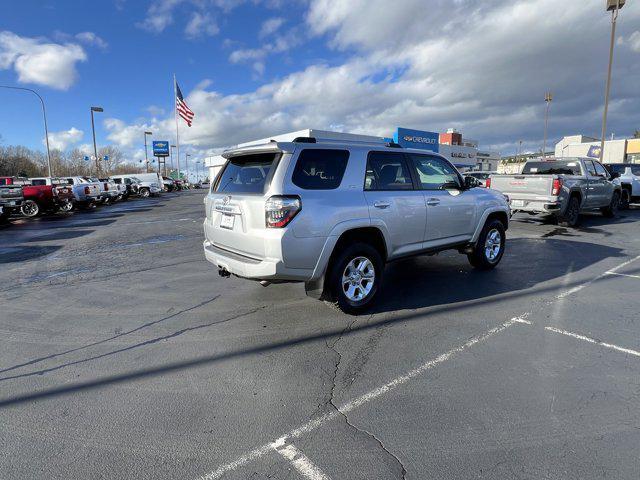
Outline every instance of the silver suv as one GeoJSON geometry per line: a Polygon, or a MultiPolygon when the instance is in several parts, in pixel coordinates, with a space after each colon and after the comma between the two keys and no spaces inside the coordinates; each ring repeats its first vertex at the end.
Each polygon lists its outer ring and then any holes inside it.
{"type": "Polygon", "coordinates": [[[305,282],[306,294],[331,302],[346,313],[358,313],[371,305],[381,289],[385,263],[404,257],[453,249],[467,255],[473,267],[484,269],[493,269],[503,257],[510,212],[507,200],[500,192],[478,187],[475,178],[464,179],[453,165],[442,156],[420,150],[404,149],[395,144],[334,141],[303,137],[290,142],[277,142],[235,149],[224,153],[227,162],[211,187],[205,201],[206,209],[204,252],[207,260],[216,265],[222,277],[235,276],[259,281],[264,285],[287,282],[305,282]]]}

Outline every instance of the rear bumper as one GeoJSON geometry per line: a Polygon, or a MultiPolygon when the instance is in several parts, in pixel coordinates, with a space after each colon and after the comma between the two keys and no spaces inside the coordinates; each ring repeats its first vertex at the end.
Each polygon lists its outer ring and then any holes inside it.
{"type": "MultiPolygon", "coordinates": [[[[557,201],[531,200],[523,200],[524,204],[521,206],[517,204],[514,205],[514,199],[511,199],[510,203],[510,207],[513,213],[521,212],[543,214],[556,214],[560,212],[562,206],[561,202],[557,201]]],[[[515,199],[515,203],[519,200],[515,199]]]]}
{"type": "Polygon", "coordinates": [[[214,245],[206,239],[203,243],[205,256],[207,260],[219,268],[239,277],[255,280],[295,281],[302,282],[310,280],[313,273],[313,269],[295,269],[287,268],[281,260],[271,259],[258,259],[238,254],[214,245]]]}

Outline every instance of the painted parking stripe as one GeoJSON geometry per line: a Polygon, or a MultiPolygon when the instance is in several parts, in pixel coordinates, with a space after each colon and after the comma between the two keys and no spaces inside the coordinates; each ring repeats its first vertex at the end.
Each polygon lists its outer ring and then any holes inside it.
{"type": "Polygon", "coordinates": [[[583,335],[571,332],[553,327],[548,326],[544,328],[549,331],[571,337],[591,343],[599,345],[610,349],[629,354],[635,356],[640,357],[640,352],[632,349],[622,347],[612,344],[608,343],[583,335]]]}
{"type": "Polygon", "coordinates": [[[295,469],[304,477],[310,480],[330,480],[330,477],[323,472],[304,455],[305,454],[292,444],[284,444],[284,443],[279,446],[274,445],[274,449],[281,455],[290,462],[295,469]]]}
{"type": "Polygon", "coordinates": [[[610,271],[605,273],[608,275],[613,275],[625,277],[630,278],[640,279],[640,275],[636,275],[619,273],[610,271]]]}
{"type": "Polygon", "coordinates": [[[391,391],[403,384],[413,379],[475,345],[484,341],[516,324],[521,324],[526,314],[511,319],[498,326],[493,328],[478,336],[472,338],[466,342],[430,360],[383,385],[354,399],[340,407],[335,411],[329,412],[294,429],[272,442],[257,448],[239,457],[232,462],[220,466],[215,470],[200,477],[199,480],[217,480],[227,473],[235,470],[269,453],[283,445],[290,439],[297,438],[318,428],[330,420],[349,412],[391,391]]]}
{"type": "Polygon", "coordinates": [[[606,276],[610,275],[614,273],[618,270],[640,259],[640,255],[629,260],[624,262],[613,268],[607,271],[584,283],[570,289],[557,295],[556,299],[562,299],[574,294],[580,291],[586,287],[599,280],[606,276]]]}

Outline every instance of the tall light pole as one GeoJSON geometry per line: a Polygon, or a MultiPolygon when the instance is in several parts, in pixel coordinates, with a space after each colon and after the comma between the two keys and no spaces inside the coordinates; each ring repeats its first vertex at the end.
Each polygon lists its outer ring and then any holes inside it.
{"type": "Polygon", "coordinates": [[[170,153],[171,167],[172,171],[174,169],[173,154],[173,149],[177,148],[176,147],[176,145],[170,145],[170,153]]]}
{"type": "Polygon", "coordinates": [[[188,173],[189,169],[188,159],[191,155],[192,154],[185,153],[185,158],[186,166],[185,173],[186,177],[186,181],[189,182],[189,177],[188,173]]]}
{"type": "Polygon", "coordinates": [[[151,134],[153,133],[149,131],[145,131],[144,134],[145,155],[146,173],[149,173],[149,164],[148,155],[147,140],[147,136],[153,135],[151,134]]]}
{"type": "Polygon", "coordinates": [[[96,107],[92,106],[91,108],[90,106],[91,118],[92,131],[93,139],[94,153],[96,165],[96,175],[99,175],[99,171],[100,169],[99,165],[99,161],[97,153],[97,149],[95,132],[94,117],[94,112],[102,112],[104,111],[102,107],[96,107]]]}
{"type": "Polygon", "coordinates": [[[542,158],[546,158],[546,147],[547,137],[548,121],[548,117],[550,105],[553,99],[553,96],[551,92],[547,92],[545,95],[545,101],[546,105],[545,114],[544,137],[543,144],[542,158]]]}
{"type": "Polygon", "coordinates": [[[43,115],[45,136],[45,140],[47,151],[48,176],[51,177],[52,175],[51,158],[49,145],[48,134],[48,130],[46,112],[45,105],[42,97],[34,90],[29,88],[9,86],[5,85],[0,85],[0,88],[4,88],[8,89],[28,91],[36,95],[40,101],[42,108],[43,115]]]}
{"type": "Polygon", "coordinates": [[[196,161],[196,182],[199,183],[200,181],[199,166],[201,162],[200,161],[196,161]]]}
{"type": "Polygon", "coordinates": [[[608,70],[605,91],[605,96],[601,138],[601,145],[599,159],[602,163],[604,150],[606,133],[606,128],[610,88],[612,70],[614,47],[616,27],[619,10],[624,6],[626,0],[606,0],[606,10],[612,12],[611,23],[611,31],[609,55],[608,70]]]}

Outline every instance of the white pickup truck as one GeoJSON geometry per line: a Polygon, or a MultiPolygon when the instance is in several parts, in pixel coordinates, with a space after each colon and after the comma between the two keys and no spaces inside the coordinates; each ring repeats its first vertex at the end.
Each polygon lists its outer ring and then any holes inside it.
{"type": "Polygon", "coordinates": [[[66,184],[72,186],[75,202],[79,207],[89,208],[93,206],[101,200],[101,184],[98,182],[94,182],[78,176],[72,177],[61,177],[60,180],[66,184]]]}
{"type": "Polygon", "coordinates": [[[640,164],[624,163],[619,164],[606,164],[604,165],[610,174],[617,174],[620,176],[616,181],[620,183],[622,188],[622,193],[620,205],[621,209],[628,209],[630,203],[640,203],[640,164]]]}

